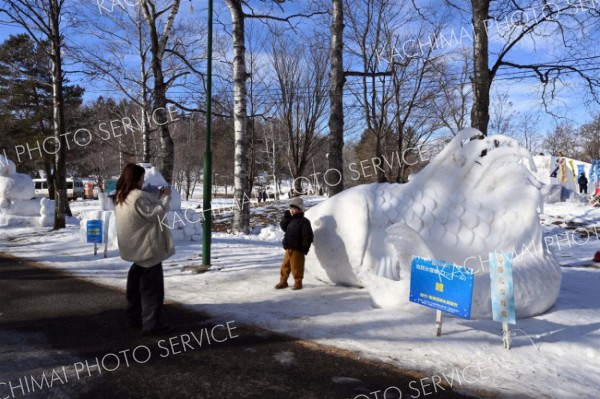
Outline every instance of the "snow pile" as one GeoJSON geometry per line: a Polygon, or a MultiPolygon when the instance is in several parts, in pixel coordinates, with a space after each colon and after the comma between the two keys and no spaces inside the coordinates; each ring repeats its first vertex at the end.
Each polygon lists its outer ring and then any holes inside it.
{"type": "Polygon", "coordinates": [[[161,222],[163,226],[161,227],[170,229],[172,236],[175,241],[202,241],[202,218],[200,214],[195,212],[195,210],[191,208],[186,208],[185,210],[179,211],[170,211],[165,219],[161,222]]]}
{"type": "Polygon", "coordinates": [[[40,226],[49,227],[53,225],[55,213],[55,200],[50,200],[44,197],[40,202],[40,215],[39,222],[40,226]]]}
{"type": "Polygon", "coordinates": [[[275,241],[281,241],[283,238],[284,234],[282,230],[277,226],[271,225],[268,226],[260,229],[260,230],[257,235],[261,238],[266,240],[275,241]]]}
{"type": "Polygon", "coordinates": [[[543,197],[544,203],[549,204],[560,202],[585,203],[583,204],[588,203],[588,198],[584,194],[580,194],[568,188],[561,184],[546,184],[541,187],[540,191],[543,197]]]}
{"type": "Polygon", "coordinates": [[[0,155],[0,225],[7,225],[14,226],[18,225],[41,226],[43,227],[52,225],[54,217],[54,201],[50,201],[46,200],[47,204],[42,206],[43,199],[32,199],[35,195],[35,186],[32,179],[27,175],[16,172],[16,166],[14,162],[0,155]]]}
{"type": "Polygon", "coordinates": [[[492,318],[488,254],[495,251],[513,253],[513,273],[517,317],[527,317],[544,312],[556,302],[561,284],[561,269],[552,255],[542,244],[542,230],[538,213],[543,207],[540,185],[524,163],[529,161],[529,169],[535,170],[531,154],[512,139],[502,136],[483,137],[479,131],[469,128],[461,131],[431,163],[406,184],[372,184],[358,186],[345,191],[310,209],[305,215],[311,220],[315,234],[314,249],[307,255],[306,269],[320,279],[346,285],[365,286],[376,304],[383,307],[412,306],[409,302],[410,262],[413,256],[439,259],[472,268],[475,272],[472,311],[472,318],[492,318]]]}

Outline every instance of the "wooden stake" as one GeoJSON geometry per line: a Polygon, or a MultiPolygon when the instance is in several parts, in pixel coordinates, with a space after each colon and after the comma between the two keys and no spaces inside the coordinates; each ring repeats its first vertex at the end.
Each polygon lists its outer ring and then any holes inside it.
{"type": "Polygon", "coordinates": [[[502,329],[503,343],[505,348],[509,350],[511,349],[511,341],[510,330],[508,322],[505,319],[502,323],[502,329]]]}

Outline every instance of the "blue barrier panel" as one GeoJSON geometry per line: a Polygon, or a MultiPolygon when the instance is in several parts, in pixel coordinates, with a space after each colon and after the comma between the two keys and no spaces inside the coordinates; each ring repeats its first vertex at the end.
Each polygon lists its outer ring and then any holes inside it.
{"type": "Polygon", "coordinates": [[[468,319],[470,318],[473,287],[473,270],[438,260],[433,260],[416,257],[412,261],[410,295],[410,301],[468,319]]]}
{"type": "Polygon", "coordinates": [[[87,237],[87,243],[103,243],[102,224],[102,220],[88,220],[86,225],[87,237]]]}

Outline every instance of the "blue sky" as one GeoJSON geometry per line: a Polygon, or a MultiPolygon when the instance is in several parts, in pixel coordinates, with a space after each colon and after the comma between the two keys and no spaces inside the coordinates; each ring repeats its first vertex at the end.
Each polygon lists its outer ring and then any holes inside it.
{"type": "MultiPolygon", "coordinates": [[[[497,94],[507,93],[515,111],[520,112],[538,112],[540,117],[538,128],[545,133],[552,129],[556,122],[554,118],[543,111],[539,94],[540,86],[539,79],[529,78],[518,80],[513,79],[509,80],[505,76],[515,76],[515,70],[503,69],[499,71],[499,79],[492,85],[492,100],[497,94]]],[[[573,123],[579,124],[590,121],[593,114],[600,110],[598,106],[587,107],[583,101],[582,88],[575,78],[570,78],[566,81],[573,86],[562,87],[551,109],[554,113],[569,118],[573,123]]],[[[557,52],[556,39],[539,38],[535,40],[525,40],[511,51],[510,59],[516,62],[526,62],[530,60],[543,60],[557,52]]],[[[454,51],[461,47],[471,49],[472,42],[465,32],[471,32],[469,23],[465,22],[464,17],[456,15],[452,22],[441,33],[449,38],[454,32],[455,42],[451,40],[442,45],[438,52],[454,51]]],[[[202,21],[206,21],[205,10],[205,2],[194,3],[194,14],[189,14],[189,1],[182,1],[180,14],[184,18],[198,18],[202,21]]],[[[502,38],[498,35],[498,31],[507,27],[506,22],[490,21],[490,48],[494,51],[498,50],[502,42],[502,38]]],[[[87,90],[85,97],[86,101],[90,101],[102,94],[109,98],[112,93],[100,84],[91,85],[86,83],[87,90]]],[[[225,6],[218,0],[215,3],[216,19],[220,20],[225,23],[229,22],[229,16],[225,6]]],[[[591,53],[599,54],[597,43],[598,32],[591,28],[587,37],[583,38],[592,46],[591,53]]],[[[21,29],[0,24],[0,40],[5,41],[10,34],[22,32],[21,29]]],[[[257,6],[269,9],[272,8],[264,3],[259,2],[257,6]]],[[[69,77],[73,83],[79,83],[76,75],[69,77]]],[[[268,11],[257,9],[257,12],[268,11]]],[[[490,60],[494,60],[493,55],[490,60]]],[[[220,29],[217,25],[216,30],[220,29]]]]}

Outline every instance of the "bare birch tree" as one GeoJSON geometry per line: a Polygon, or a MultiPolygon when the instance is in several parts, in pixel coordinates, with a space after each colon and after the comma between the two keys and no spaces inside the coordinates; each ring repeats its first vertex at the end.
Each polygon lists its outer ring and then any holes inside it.
{"type": "MultiPolygon", "coordinates": [[[[140,157],[143,162],[151,162],[150,142],[152,133],[148,116],[151,112],[152,92],[149,86],[151,75],[149,63],[150,55],[150,47],[148,43],[148,32],[141,7],[127,7],[103,14],[101,18],[98,18],[98,11],[93,5],[88,17],[80,32],[82,40],[70,48],[74,58],[86,67],[83,72],[93,80],[100,79],[106,82],[131,101],[138,106],[139,122],[136,118],[135,130],[139,132],[142,143],[140,151],[140,157]],[[123,59],[129,59],[133,56],[137,58],[136,62],[124,63],[123,59]],[[98,51],[98,41],[103,45],[103,51],[98,51]]],[[[118,146],[119,143],[108,143],[118,146]]]]}
{"type": "MultiPolygon", "coordinates": [[[[234,106],[233,112],[235,139],[234,184],[234,206],[232,226],[232,232],[246,234],[250,232],[249,219],[249,139],[247,127],[247,98],[248,94],[247,87],[248,73],[246,69],[245,18],[255,18],[263,20],[274,20],[289,23],[293,19],[299,17],[308,17],[319,13],[307,14],[301,13],[282,17],[258,12],[251,8],[248,0],[224,0],[230,13],[232,28],[231,32],[233,43],[233,88],[234,96],[233,100],[234,106]],[[248,8],[249,12],[244,12],[244,7],[248,8]]],[[[273,0],[271,4],[278,5],[285,2],[285,0],[273,0]]]]}
{"type": "Polygon", "coordinates": [[[180,6],[180,0],[172,0],[161,9],[157,9],[158,1],[142,0],[140,4],[149,32],[149,43],[151,51],[151,69],[153,76],[153,115],[156,119],[161,152],[160,157],[159,169],[167,182],[171,183],[173,179],[174,163],[174,143],[169,131],[168,123],[167,108],[168,103],[167,92],[169,81],[165,79],[164,67],[163,62],[167,53],[167,45],[172,36],[173,25],[180,6]],[[166,20],[162,21],[161,16],[167,14],[166,20]]]}
{"type": "Polygon", "coordinates": [[[345,76],[359,76],[360,82],[351,90],[364,112],[367,129],[366,134],[373,136],[374,149],[373,163],[378,165],[374,171],[378,182],[405,182],[408,174],[409,161],[386,167],[386,159],[395,152],[406,155],[425,140],[436,130],[438,123],[430,114],[430,109],[434,107],[434,101],[439,91],[439,80],[436,75],[439,71],[434,67],[439,61],[439,56],[433,56],[434,46],[429,46],[425,52],[420,44],[413,50],[406,47],[406,43],[416,43],[425,40],[428,30],[432,30],[434,37],[441,28],[444,19],[431,24],[420,26],[414,36],[417,40],[409,38],[413,35],[407,35],[404,28],[410,21],[404,16],[410,14],[407,4],[401,9],[396,2],[389,0],[361,0],[348,3],[353,12],[348,14],[349,27],[348,54],[362,67],[362,71],[346,71],[345,76]]]}
{"type": "Polygon", "coordinates": [[[247,90],[246,83],[248,76],[246,71],[245,40],[245,16],[242,6],[242,0],[224,0],[231,14],[233,49],[233,60],[234,108],[233,112],[234,118],[235,145],[234,176],[234,206],[232,226],[233,233],[249,234],[249,192],[248,169],[248,143],[247,120],[247,90]]]}
{"type": "Polygon", "coordinates": [[[282,36],[274,42],[272,48],[272,56],[273,64],[279,85],[280,105],[279,115],[282,121],[288,136],[288,160],[292,177],[294,181],[294,194],[298,195],[304,191],[298,178],[304,175],[307,164],[323,144],[325,136],[318,134],[321,129],[327,103],[326,91],[328,86],[327,75],[328,53],[315,40],[306,47],[290,45],[286,37],[282,36]]]}
{"type": "Polygon", "coordinates": [[[67,145],[65,133],[65,125],[63,91],[63,79],[64,75],[62,51],[64,47],[64,30],[72,21],[73,16],[68,13],[64,7],[65,0],[1,0],[0,5],[0,15],[6,15],[9,23],[18,25],[25,29],[28,34],[38,45],[42,46],[45,40],[49,42],[49,57],[51,61],[51,67],[53,98],[53,130],[56,147],[55,179],[56,195],[54,230],[65,228],[65,216],[68,206],[66,187],[66,155],[67,145]]]}
{"type": "Polygon", "coordinates": [[[451,136],[454,136],[461,130],[469,124],[469,116],[472,103],[471,72],[471,54],[464,52],[461,48],[456,56],[446,57],[433,65],[436,70],[436,76],[438,80],[439,93],[434,99],[434,106],[430,108],[430,111],[441,124],[445,128],[449,131],[451,136]]]}

